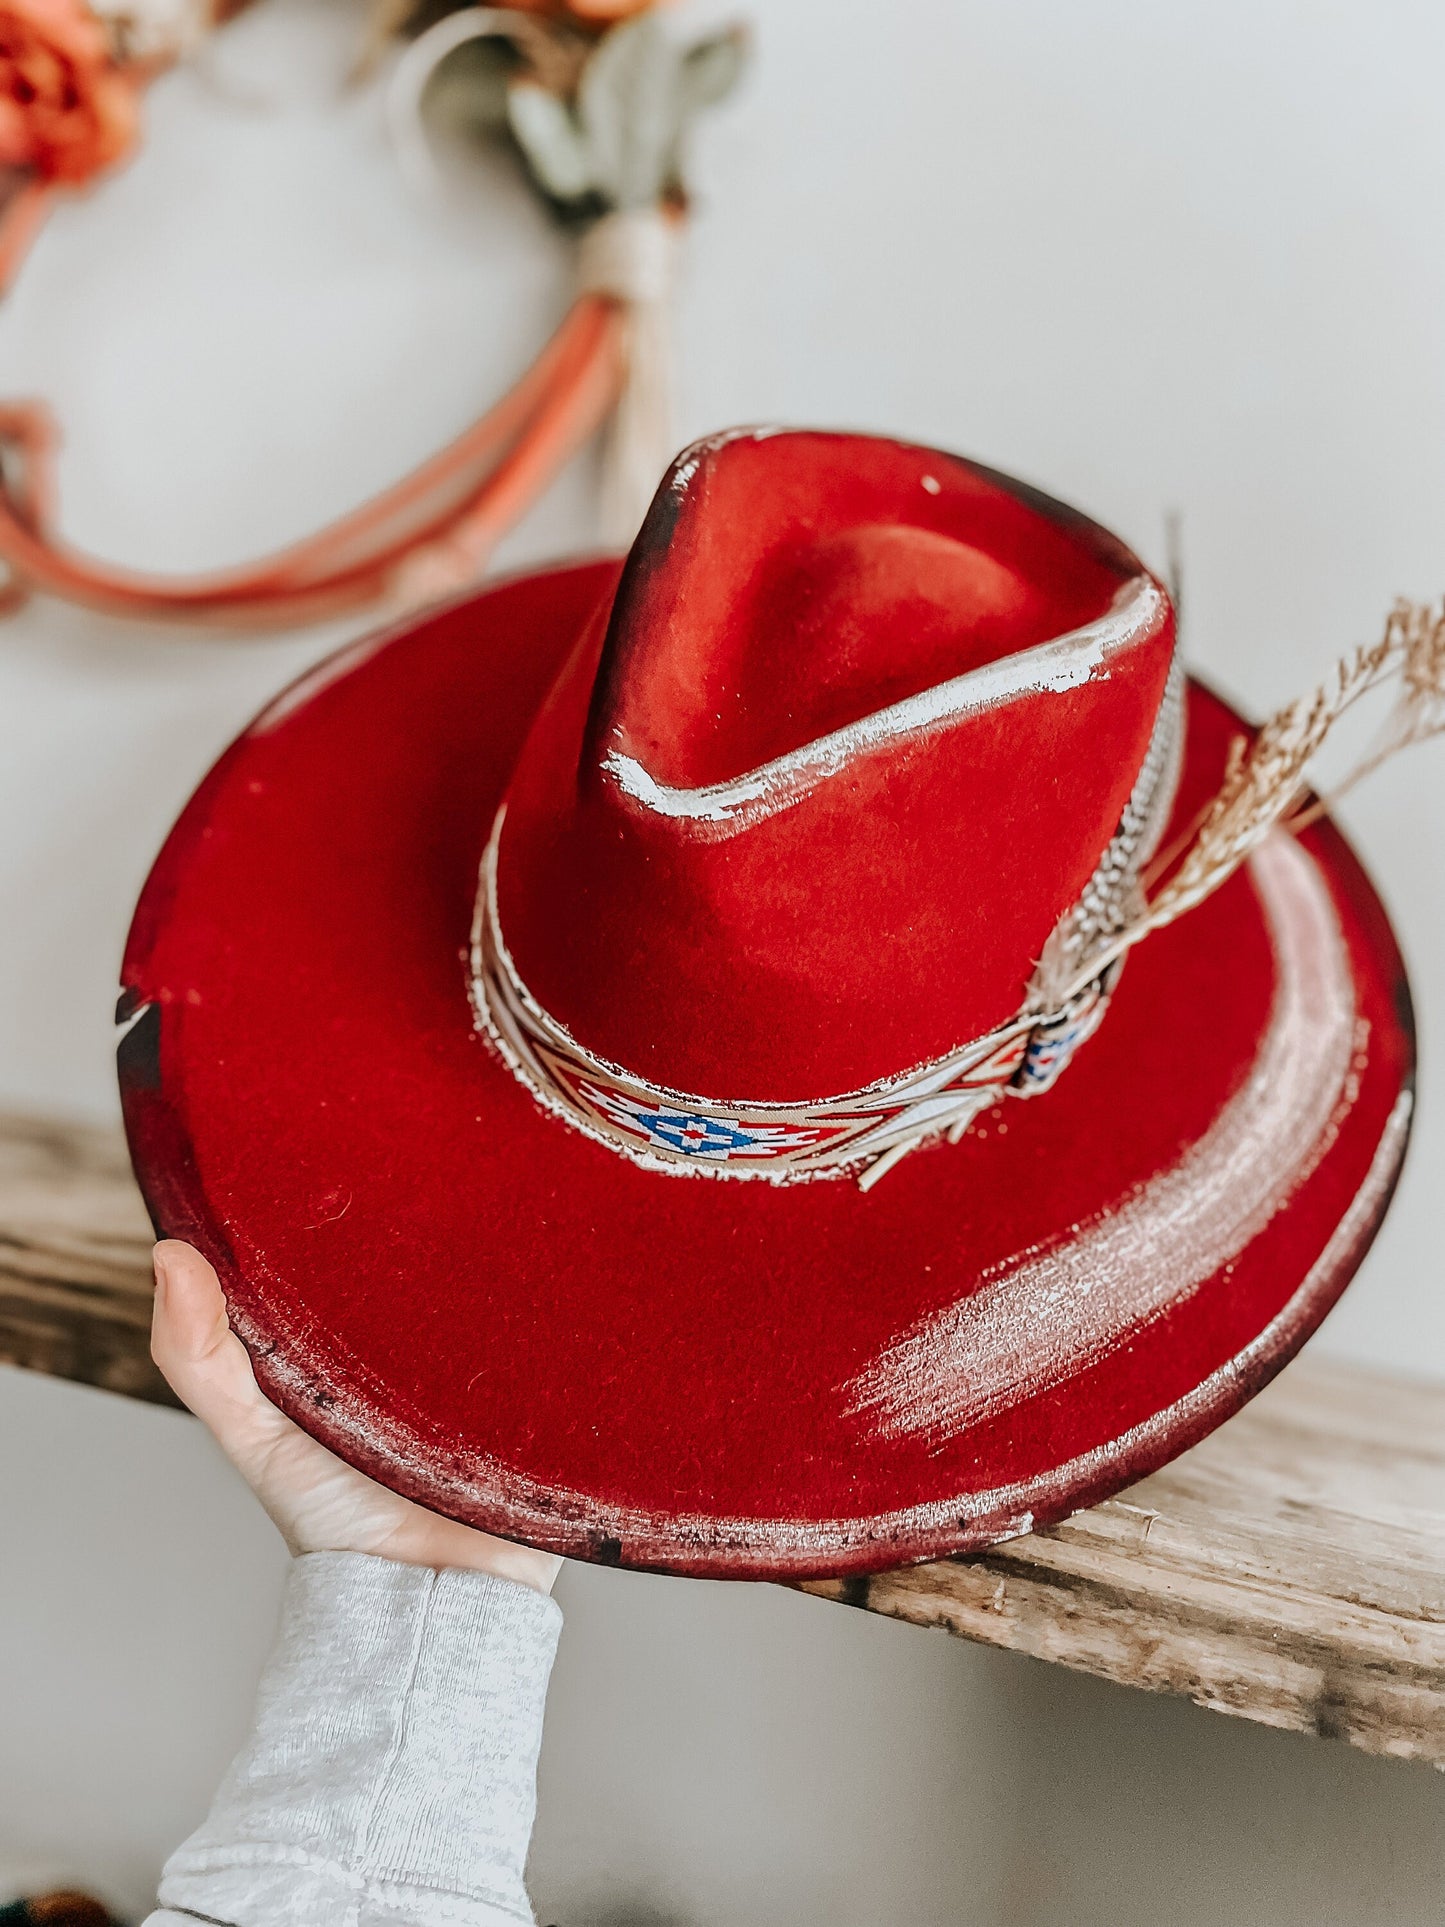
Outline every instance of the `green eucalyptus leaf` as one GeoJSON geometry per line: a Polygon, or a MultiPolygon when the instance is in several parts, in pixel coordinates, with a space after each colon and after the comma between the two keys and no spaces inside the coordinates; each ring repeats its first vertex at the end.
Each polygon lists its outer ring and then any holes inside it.
{"type": "Polygon", "coordinates": [[[683,110],[682,55],[654,14],[646,13],[606,34],[585,66],[578,92],[578,111],[593,164],[595,185],[613,206],[623,209],[655,205],[671,177],[683,110]]]}
{"type": "Polygon", "coordinates": [[[553,93],[532,81],[517,78],[508,89],[507,110],[511,130],[540,186],[555,199],[564,202],[579,200],[598,186],[590,145],[566,104],[553,93]]]}
{"type": "Polygon", "coordinates": [[[708,105],[721,101],[737,86],[746,65],[750,49],[750,39],[746,28],[739,23],[690,47],[683,57],[682,78],[686,110],[689,115],[708,105]]]}

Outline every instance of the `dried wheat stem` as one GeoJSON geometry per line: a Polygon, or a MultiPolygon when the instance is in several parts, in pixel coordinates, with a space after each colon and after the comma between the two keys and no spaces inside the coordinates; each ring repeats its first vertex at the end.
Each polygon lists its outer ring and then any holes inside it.
{"type": "Polygon", "coordinates": [[[1152,866],[1153,877],[1168,876],[1137,917],[1082,965],[1069,990],[1078,991],[1116,957],[1202,903],[1241,866],[1277,826],[1297,834],[1354,784],[1401,749],[1445,730],[1445,605],[1416,605],[1400,601],[1391,612],[1379,642],[1358,648],[1340,661],[1317,688],[1279,711],[1250,739],[1240,736],[1231,746],[1219,791],[1184,833],[1152,866]],[[1395,700],[1375,743],[1327,798],[1297,810],[1309,785],[1308,768],[1341,719],[1365,696],[1387,685],[1396,687],[1395,700]]]}

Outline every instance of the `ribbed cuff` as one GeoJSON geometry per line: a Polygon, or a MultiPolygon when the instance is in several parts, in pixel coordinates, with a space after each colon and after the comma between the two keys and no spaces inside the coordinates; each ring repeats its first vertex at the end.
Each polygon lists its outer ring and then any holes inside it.
{"type": "Polygon", "coordinates": [[[208,1819],[166,1866],[159,1895],[164,1906],[243,1927],[482,1927],[533,1920],[521,1880],[535,1811],[535,1780],[546,1689],[561,1626],[561,1612],[550,1598],[514,1582],[465,1571],[434,1572],[357,1554],[320,1552],[295,1560],[289,1576],[278,1640],[261,1682],[254,1732],[227,1775],[208,1819]]]}

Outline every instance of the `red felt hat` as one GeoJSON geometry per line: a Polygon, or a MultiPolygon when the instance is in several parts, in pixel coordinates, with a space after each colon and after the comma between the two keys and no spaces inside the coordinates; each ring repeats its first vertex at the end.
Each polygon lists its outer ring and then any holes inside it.
{"type": "Polygon", "coordinates": [[[1295,1352],[1346,1284],[1384,1212],[1406,1144],[1413,1049],[1405,974],[1379,900],[1333,826],[1271,836],[1198,907],[1134,947],[1146,870],[1219,789],[1238,719],[1177,669],[1168,596],[1122,543],[1069,509],[959,458],[866,437],[749,432],[700,443],[669,474],[625,566],[597,562],[518,579],[340,654],[275,702],[216,765],[174,829],[140,901],[124,967],[122,1089],[135,1164],[160,1229],[196,1241],[217,1265],[263,1386],[308,1432],[386,1483],[457,1518],[567,1554],[693,1573],[753,1575],[863,1570],[966,1549],[1059,1517],[1158,1466],[1236,1409],[1295,1352]]]}

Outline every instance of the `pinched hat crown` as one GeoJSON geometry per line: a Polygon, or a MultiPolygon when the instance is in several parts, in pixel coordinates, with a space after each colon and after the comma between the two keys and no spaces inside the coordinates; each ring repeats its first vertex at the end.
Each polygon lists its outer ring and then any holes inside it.
{"type": "Polygon", "coordinates": [[[963,1124],[1002,1093],[1046,1087],[1102,1012],[1113,974],[1087,981],[1088,958],[1136,907],[1139,871],[1167,815],[1178,757],[1173,613],[1160,586],[1120,542],[1076,513],[995,473],[938,452],[857,436],[749,431],[703,441],[679,458],[659,490],[613,599],[585,633],[531,730],[497,819],[479,894],[475,970],[477,1009],[512,1065],[543,1101],[616,1149],[672,1168],[780,1178],[854,1171],[963,1124]]]}

